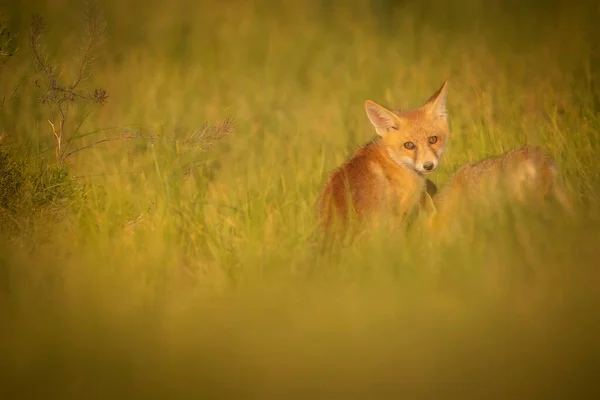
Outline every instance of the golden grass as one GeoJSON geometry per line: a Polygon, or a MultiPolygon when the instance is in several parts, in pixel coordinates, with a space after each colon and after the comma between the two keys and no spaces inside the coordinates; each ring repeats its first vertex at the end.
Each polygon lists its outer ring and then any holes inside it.
{"type": "MultiPolygon", "coordinates": [[[[68,202],[21,217],[19,234],[4,235],[0,245],[0,392],[10,398],[211,397],[440,398],[577,398],[590,393],[598,365],[598,280],[600,97],[598,86],[597,5],[547,2],[537,8],[501,2],[375,2],[307,1],[282,5],[267,0],[254,2],[104,1],[107,39],[95,64],[90,87],[106,87],[109,102],[82,122],[81,133],[116,127],[82,138],[80,145],[128,130],[167,137],[174,131],[188,133],[231,116],[236,120],[234,133],[200,150],[161,140],[117,141],[75,154],[69,161],[69,174],[85,187],[68,202]],[[320,256],[315,238],[315,202],[327,173],[374,135],[362,107],[367,97],[391,107],[415,107],[446,78],[449,82],[448,104],[452,126],[451,143],[433,179],[440,187],[459,165],[526,144],[542,144],[557,160],[578,208],[578,219],[569,221],[553,207],[483,216],[445,245],[417,224],[407,234],[384,235],[320,256]]],[[[54,156],[53,139],[47,120],[56,121],[57,115],[37,102],[36,87],[28,80],[0,111],[0,133],[13,143],[29,145],[29,156],[54,156]]],[[[81,25],[79,2],[54,0],[6,6],[7,19],[27,37],[28,11],[35,10],[48,20],[46,43],[68,75],[81,25]]],[[[0,71],[0,91],[7,94],[29,65],[29,50],[23,41],[19,55],[0,71]]],[[[75,113],[69,127],[77,126],[81,113],[75,113]]]]}

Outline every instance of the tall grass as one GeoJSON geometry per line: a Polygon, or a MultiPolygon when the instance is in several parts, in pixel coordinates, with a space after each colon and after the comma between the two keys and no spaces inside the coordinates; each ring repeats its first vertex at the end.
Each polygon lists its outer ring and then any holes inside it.
{"type": "Polygon", "coordinates": [[[46,18],[45,50],[58,62],[64,77],[70,75],[83,26],[80,1],[51,0],[3,5],[8,27],[18,33],[19,52],[0,68],[0,92],[5,99],[0,118],[1,146],[12,146],[1,168],[12,173],[0,182],[25,182],[17,191],[20,200],[2,204],[0,254],[0,392],[3,398],[222,398],[320,397],[325,398],[592,398],[600,358],[599,277],[600,111],[598,6],[592,2],[440,1],[355,1],[256,2],[102,1],[107,38],[94,65],[89,88],[106,87],[109,101],[101,108],[76,107],[67,126],[81,134],[81,146],[124,131],[155,137],[109,142],[71,156],[67,167],[53,167],[54,141],[48,121],[57,119],[56,111],[42,105],[26,37],[32,11],[46,18]],[[416,224],[405,234],[375,234],[371,239],[321,255],[315,235],[315,202],[327,173],[374,135],[362,107],[368,97],[395,109],[417,106],[448,79],[452,136],[439,170],[431,177],[440,187],[460,165],[525,144],[541,144],[556,158],[578,210],[578,218],[568,219],[555,207],[478,216],[474,224],[443,243],[416,224]],[[199,149],[170,140],[174,133],[184,135],[233,116],[235,132],[199,149]]]}

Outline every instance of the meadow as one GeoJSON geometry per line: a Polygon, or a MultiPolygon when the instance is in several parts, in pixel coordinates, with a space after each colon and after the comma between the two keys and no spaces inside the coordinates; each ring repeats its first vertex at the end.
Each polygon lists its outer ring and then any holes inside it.
{"type": "Polygon", "coordinates": [[[2,27],[15,36],[0,36],[0,324],[0,396],[5,399],[38,398],[494,398],[503,399],[598,398],[597,374],[600,370],[600,168],[597,163],[600,150],[600,7],[592,1],[406,0],[206,1],[100,0],[99,38],[83,76],[80,67],[91,26],[83,2],[72,0],[24,1],[0,5],[2,27]],[[418,106],[448,79],[448,105],[452,134],[444,157],[431,179],[440,187],[463,164],[527,144],[543,145],[556,160],[578,214],[567,219],[559,207],[503,208],[489,215],[475,214],[446,242],[416,222],[409,231],[392,235],[376,232],[369,238],[322,255],[316,235],[316,200],[328,173],[375,135],[363,109],[366,98],[401,110],[418,106]],[[63,119],[57,106],[64,89],[82,75],[80,94],[63,119]],[[45,19],[35,36],[41,63],[35,59],[30,32],[34,13],[45,19]],[[57,159],[55,134],[64,133],[62,156],[57,159]],[[56,64],[52,80],[39,66],[56,64]]]}

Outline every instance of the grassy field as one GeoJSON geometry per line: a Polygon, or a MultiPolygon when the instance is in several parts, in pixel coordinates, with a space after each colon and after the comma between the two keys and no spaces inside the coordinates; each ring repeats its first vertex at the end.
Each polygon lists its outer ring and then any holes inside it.
{"type": "Polygon", "coordinates": [[[86,100],[70,106],[63,129],[72,149],[119,137],[72,154],[63,166],[57,166],[51,121],[57,128],[62,118],[56,107],[42,103],[47,76],[34,65],[29,35],[32,13],[38,13],[47,22],[39,50],[57,64],[59,82],[73,81],[78,74],[79,41],[87,36],[82,2],[71,0],[27,1],[0,6],[4,25],[15,34],[16,53],[0,66],[0,174],[0,396],[5,399],[40,398],[495,398],[504,399],[597,398],[600,366],[600,166],[600,24],[600,8],[594,2],[469,0],[452,2],[307,0],[303,2],[247,1],[100,1],[106,26],[89,78],[79,88],[106,88],[108,101],[102,106],[86,100]],[[556,206],[481,215],[444,243],[418,224],[394,237],[374,233],[373,238],[321,255],[315,235],[315,203],[328,172],[375,135],[362,106],[366,98],[394,108],[417,107],[445,81],[449,82],[448,106],[452,131],[449,147],[432,179],[440,187],[460,165],[527,144],[543,145],[556,159],[577,209],[577,219],[568,219],[556,206]],[[217,138],[204,123],[224,133],[217,138]]]}

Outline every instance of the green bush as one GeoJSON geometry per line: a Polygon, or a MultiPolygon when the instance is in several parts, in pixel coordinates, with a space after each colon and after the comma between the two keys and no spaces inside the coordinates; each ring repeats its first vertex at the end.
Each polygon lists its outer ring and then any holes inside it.
{"type": "Polygon", "coordinates": [[[22,195],[22,190],[26,179],[23,172],[26,161],[17,159],[12,151],[7,146],[0,144],[0,208],[7,212],[15,212],[20,202],[22,195]]]}
{"type": "Polygon", "coordinates": [[[0,144],[0,230],[5,230],[9,227],[22,226],[19,221],[37,215],[43,210],[48,210],[54,212],[63,212],[72,206],[79,204],[76,200],[82,192],[83,186],[71,177],[68,172],[67,166],[54,164],[44,161],[35,161],[27,157],[19,156],[19,147],[0,144]]]}

